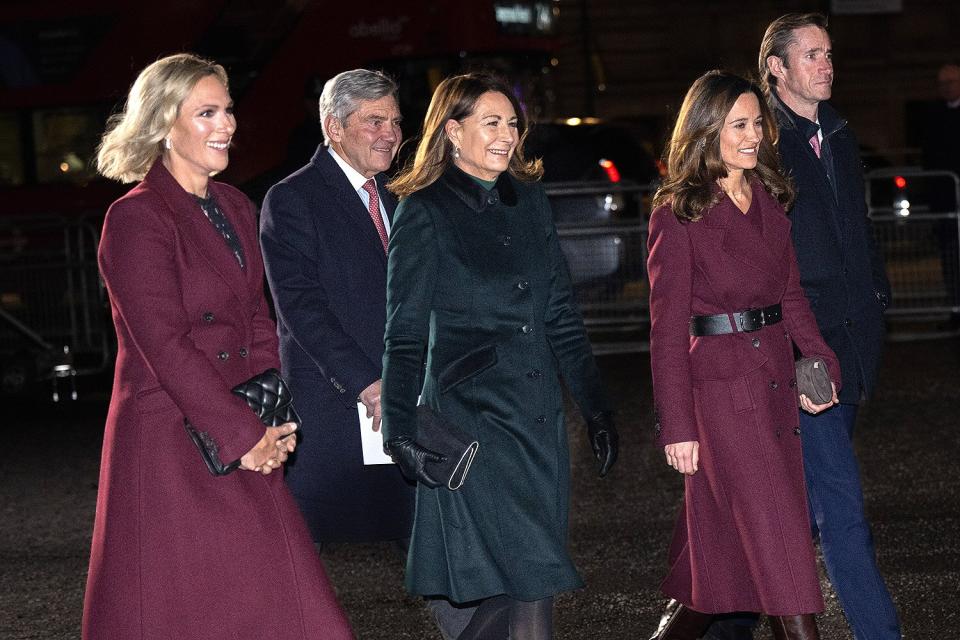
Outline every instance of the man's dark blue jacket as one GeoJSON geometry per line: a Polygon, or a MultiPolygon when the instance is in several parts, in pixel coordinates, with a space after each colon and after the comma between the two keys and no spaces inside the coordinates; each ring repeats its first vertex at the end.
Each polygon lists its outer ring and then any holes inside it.
{"type": "Polygon", "coordinates": [[[843,386],[839,396],[842,403],[856,403],[875,386],[884,333],[883,312],[891,295],[882,258],[876,248],[866,206],[863,173],[857,140],[844,119],[826,102],[819,103],[818,116],[823,132],[822,157],[818,158],[808,140],[817,132],[817,124],[797,115],[773,95],[772,104],[780,128],[779,151],[785,172],[794,182],[797,198],[788,213],[792,223],[792,237],[796,250],[802,286],[817,320],[822,336],[838,357],[842,371],[843,386]]]}

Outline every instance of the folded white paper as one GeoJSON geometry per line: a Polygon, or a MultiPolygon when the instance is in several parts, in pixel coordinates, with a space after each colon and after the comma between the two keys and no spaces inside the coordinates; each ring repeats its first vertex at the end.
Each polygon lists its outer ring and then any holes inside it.
{"type": "Polygon", "coordinates": [[[366,406],[359,402],[357,405],[360,429],[360,435],[364,465],[394,464],[392,460],[383,450],[382,431],[373,431],[373,418],[366,415],[366,406]]]}

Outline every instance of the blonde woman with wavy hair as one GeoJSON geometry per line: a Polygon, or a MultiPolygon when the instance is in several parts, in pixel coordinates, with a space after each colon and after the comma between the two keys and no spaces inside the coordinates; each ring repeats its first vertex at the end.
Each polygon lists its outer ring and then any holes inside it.
{"type": "Polygon", "coordinates": [[[130,90],[124,110],[109,119],[106,132],[99,146],[96,159],[98,171],[105,177],[127,183],[142,180],[156,159],[169,149],[167,136],[177,117],[181,105],[199,81],[204,77],[213,76],[227,89],[228,85],[227,74],[221,65],[186,53],[166,57],[150,65],[140,73],[130,90]]]}
{"type": "Polygon", "coordinates": [[[98,154],[98,167],[105,176],[138,185],[111,205],[106,215],[98,255],[100,269],[110,297],[118,345],[113,391],[105,431],[82,629],[84,639],[122,638],[199,640],[246,637],[293,640],[348,639],[353,635],[314,550],[305,524],[283,480],[281,468],[296,444],[294,422],[268,428],[231,388],[270,368],[278,368],[277,336],[263,293],[264,276],[253,204],[235,188],[209,179],[226,168],[236,121],[223,67],[190,54],[177,54],[150,64],[133,83],[124,112],[112,119],[98,154]]]}

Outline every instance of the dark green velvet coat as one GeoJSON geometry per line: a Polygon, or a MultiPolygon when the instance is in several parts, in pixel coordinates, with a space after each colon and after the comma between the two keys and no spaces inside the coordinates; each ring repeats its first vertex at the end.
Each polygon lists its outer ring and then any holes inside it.
{"type": "Polygon", "coordinates": [[[522,183],[503,173],[490,192],[453,166],[437,182],[402,200],[395,214],[389,249],[383,392],[384,439],[400,435],[416,436],[415,408],[421,388],[421,364],[426,349],[421,401],[473,435],[481,445],[466,482],[459,491],[418,487],[415,519],[407,565],[407,587],[414,594],[444,595],[459,603],[505,593],[521,600],[538,599],[583,585],[567,551],[569,464],[560,377],[564,380],[584,415],[608,408],[582,320],[574,302],[569,275],[543,188],[537,183],[522,183]]]}

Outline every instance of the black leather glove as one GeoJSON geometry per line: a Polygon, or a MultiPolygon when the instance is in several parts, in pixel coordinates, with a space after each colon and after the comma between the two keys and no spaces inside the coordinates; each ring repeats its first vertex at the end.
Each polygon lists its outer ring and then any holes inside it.
{"type": "Polygon", "coordinates": [[[604,477],[609,471],[617,460],[619,436],[612,419],[612,413],[607,411],[600,411],[587,420],[588,437],[595,456],[600,463],[599,476],[604,477]]]}
{"type": "Polygon", "coordinates": [[[422,483],[431,488],[440,486],[444,483],[432,475],[428,465],[447,461],[446,457],[438,453],[423,447],[417,443],[409,436],[397,436],[387,441],[384,446],[384,450],[399,467],[404,476],[410,480],[422,483]]]}

